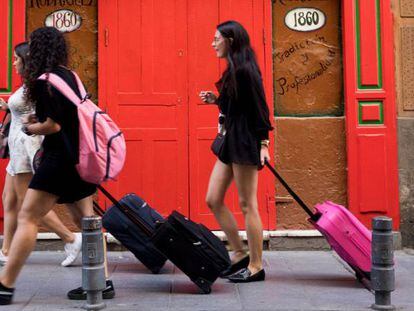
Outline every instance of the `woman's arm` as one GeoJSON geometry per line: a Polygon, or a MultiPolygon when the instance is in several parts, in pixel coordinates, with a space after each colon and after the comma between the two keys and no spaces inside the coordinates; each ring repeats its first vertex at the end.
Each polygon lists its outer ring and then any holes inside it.
{"type": "Polygon", "coordinates": [[[216,104],[217,98],[217,96],[211,91],[201,91],[199,94],[199,96],[203,102],[210,104],[216,104]]]}
{"type": "Polygon", "coordinates": [[[241,69],[236,74],[238,86],[238,95],[240,103],[243,105],[246,115],[258,140],[267,142],[269,138],[269,131],[274,130],[269,119],[269,109],[267,105],[262,80],[259,73],[252,73],[245,69],[241,69]]]}
{"type": "Polygon", "coordinates": [[[6,128],[5,129],[5,125],[11,121],[11,114],[9,113],[7,113],[6,118],[5,116],[4,122],[1,126],[0,133],[0,135],[5,136],[5,132],[4,132],[6,128]]]}
{"type": "Polygon", "coordinates": [[[56,133],[60,131],[61,130],[61,126],[56,122],[50,118],[48,117],[45,122],[26,123],[25,127],[27,131],[29,134],[42,135],[48,135],[56,133]]]}
{"type": "Polygon", "coordinates": [[[6,101],[3,100],[5,99],[0,98],[0,109],[5,111],[6,110],[8,109],[8,105],[6,101]]]}

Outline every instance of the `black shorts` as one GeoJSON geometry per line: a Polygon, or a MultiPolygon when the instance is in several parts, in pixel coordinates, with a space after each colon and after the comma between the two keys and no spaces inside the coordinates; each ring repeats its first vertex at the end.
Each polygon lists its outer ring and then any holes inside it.
{"type": "Polygon", "coordinates": [[[29,188],[44,191],[58,196],[58,201],[56,202],[60,204],[69,203],[73,203],[89,196],[96,192],[96,185],[83,181],[80,177],[73,162],[66,155],[59,152],[45,152],[42,157],[41,162],[34,175],[29,185],[29,188]]]}

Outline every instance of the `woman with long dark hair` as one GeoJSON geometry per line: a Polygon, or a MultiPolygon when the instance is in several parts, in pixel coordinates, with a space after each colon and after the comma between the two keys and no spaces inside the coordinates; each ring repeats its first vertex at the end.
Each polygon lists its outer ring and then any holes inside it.
{"type": "Polygon", "coordinates": [[[232,258],[232,266],[221,275],[233,282],[246,282],[261,281],[265,279],[265,272],[262,265],[262,254],[263,240],[262,225],[258,209],[257,196],[258,170],[263,166],[265,161],[270,159],[268,133],[272,128],[269,118],[269,110],[266,102],[261,73],[247,32],[241,24],[235,21],[228,21],[218,25],[212,45],[216,52],[217,57],[226,59],[227,67],[220,79],[216,84],[219,92],[218,98],[212,91],[201,91],[200,96],[205,103],[217,103],[219,110],[219,132],[212,146],[212,150],[218,158],[211,174],[206,199],[207,203],[228,239],[230,246],[234,252],[232,258]],[[236,221],[232,213],[224,204],[225,194],[233,179],[238,190],[239,204],[244,216],[247,235],[249,253],[244,249],[242,241],[239,236],[236,221]]]}
{"type": "Polygon", "coordinates": [[[36,114],[28,117],[22,130],[29,135],[35,134],[46,136],[42,142],[43,154],[39,166],[36,170],[27,190],[18,219],[18,226],[9,251],[9,258],[2,272],[0,279],[0,304],[10,304],[12,300],[15,282],[27,258],[33,249],[36,241],[39,220],[51,210],[57,203],[68,204],[71,211],[78,220],[82,216],[89,216],[93,215],[92,195],[96,192],[96,186],[81,180],[75,166],[78,161],[79,137],[79,122],[76,106],[47,81],[37,80],[42,74],[54,73],[64,80],[80,98],[80,93],[73,73],[66,68],[68,60],[67,46],[63,35],[53,27],[44,27],[36,30],[30,35],[30,49],[24,76],[25,92],[25,99],[35,105],[36,114]]]}
{"type": "MultiPolygon", "coordinates": [[[[4,223],[4,230],[2,248],[0,251],[0,264],[3,265],[8,259],[8,255],[12,239],[14,235],[17,225],[18,213],[22,204],[24,197],[32,176],[32,164],[34,155],[41,145],[43,137],[39,135],[28,136],[21,131],[23,116],[33,113],[33,106],[26,101],[24,97],[24,84],[12,94],[7,103],[0,98],[0,109],[5,110],[10,109],[11,119],[10,128],[8,138],[10,160],[6,168],[6,172],[5,185],[3,191],[4,223]]],[[[81,234],[69,231],[52,209],[51,211],[42,218],[42,224],[57,234],[65,243],[66,258],[61,262],[62,266],[69,266],[75,261],[81,250],[81,234]]],[[[14,65],[17,72],[20,76],[23,76],[27,57],[29,50],[29,46],[26,41],[15,46],[14,53],[15,58],[14,65]]]]}

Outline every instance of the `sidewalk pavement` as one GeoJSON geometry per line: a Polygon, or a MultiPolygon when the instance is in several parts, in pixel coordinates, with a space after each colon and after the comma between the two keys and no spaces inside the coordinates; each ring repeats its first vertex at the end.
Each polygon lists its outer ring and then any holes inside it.
{"type": "MultiPolygon", "coordinates": [[[[116,297],[111,300],[105,300],[108,310],[122,311],[127,310],[159,311],[170,310],[179,311],[210,310],[223,311],[250,310],[254,311],[269,310],[345,310],[349,311],[369,310],[374,300],[373,294],[358,283],[345,265],[330,251],[275,251],[263,253],[267,278],[265,282],[242,284],[234,284],[222,279],[217,280],[210,295],[201,295],[188,278],[168,262],[160,274],[152,275],[128,252],[109,252],[110,273],[116,289],[116,297]]],[[[64,257],[62,252],[51,252],[41,251],[32,254],[19,279],[13,305],[9,306],[0,306],[0,310],[48,311],[81,309],[83,302],[71,301],[66,298],[67,291],[81,285],[81,259],[78,258],[76,267],[63,268],[58,265],[64,257]]],[[[414,251],[396,251],[396,289],[392,296],[392,303],[400,310],[414,311],[414,251]]]]}

